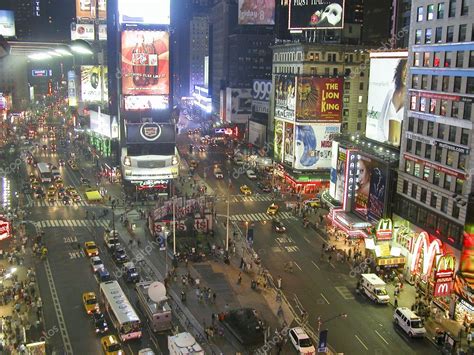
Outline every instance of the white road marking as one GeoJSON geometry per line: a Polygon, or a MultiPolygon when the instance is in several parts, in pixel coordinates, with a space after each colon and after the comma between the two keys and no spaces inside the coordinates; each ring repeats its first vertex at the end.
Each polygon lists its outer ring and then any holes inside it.
{"type": "Polygon", "coordinates": [[[319,270],[320,270],[320,267],[313,261],[311,261],[314,266],[319,270]]]}
{"type": "Polygon", "coordinates": [[[303,237],[305,241],[309,244],[311,244],[310,240],[306,237],[305,236],[303,237]]]}
{"type": "Polygon", "coordinates": [[[356,338],[368,352],[369,349],[368,348],[356,334],[355,336],[356,338]]]}
{"type": "Polygon", "coordinates": [[[321,293],[320,294],[327,303],[327,304],[331,304],[330,303],[325,296],[321,293]]]}
{"type": "Polygon", "coordinates": [[[376,330],[375,329],[375,333],[388,345],[389,344],[381,334],[376,330]]]}
{"type": "Polygon", "coordinates": [[[330,266],[335,269],[335,265],[334,265],[330,262],[329,261],[330,266]]]}
{"type": "Polygon", "coordinates": [[[302,271],[302,268],[295,262],[293,262],[300,271],[302,271]]]}

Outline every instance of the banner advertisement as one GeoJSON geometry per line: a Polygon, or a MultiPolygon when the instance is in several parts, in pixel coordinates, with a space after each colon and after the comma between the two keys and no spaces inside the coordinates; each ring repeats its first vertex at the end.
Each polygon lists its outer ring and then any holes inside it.
{"type": "Polygon", "coordinates": [[[275,0],[238,0],[238,25],[275,25],[275,0]]]}
{"type": "Polygon", "coordinates": [[[387,178],[383,163],[359,154],[357,164],[357,172],[356,189],[354,205],[355,212],[367,219],[377,221],[381,219],[383,215],[384,207],[386,184],[387,178]]]}
{"type": "Polygon", "coordinates": [[[122,95],[169,95],[169,33],[164,31],[122,31],[122,95]]]}
{"type": "Polygon", "coordinates": [[[90,129],[94,132],[108,138],[112,138],[111,121],[111,116],[108,115],[101,112],[92,111],[89,111],[90,119],[90,129]]]}
{"type": "Polygon", "coordinates": [[[96,12],[97,0],[76,0],[76,15],[77,19],[96,19],[96,12]]]}
{"type": "Polygon", "coordinates": [[[13,37],[17,36],[16,35],[15,26],[14,13],[13,11],[5,10],[0,10],[0,35],[6,38],[13,37]]]}
{"type": "Polygon", "coordinates": [[[327,169],[331,168],[332,143],[335,136],[340,133],[340,124],[314,124],[310,125],[296,125],[296,131],[294,166],[295,169],[304,170],[327,169]]]}
{"type": "Polygon", "coordinates": [[[249,120],[249,143],[255,146],[259,147],[263,147],[266,141],[266,126],[262,124],[249,120]]]}
{"type": "Polygon", "coordinates": [[[284,122],[280,120],[275,120],[274,123],[274,157],[275,161],[281,162],[282,160],[283,135],[283,130],[284,122]]]}
{"type": "Polygon", "coordinates": [[[275,116],[281,118],[285,119],[294,120],[295,118],[296,89],[296,79],[294,76],[280,75],[276,75],[275,80],[275,116]]]}
{"type": "Polygon", "coordinates": [[[107,18],[107,0],[97,0],[98,15],[98,19],[101,20],[106,20],[107,18]]]}
{"type": "Polygon", "coordinates": [[[300,77],[297,77],[297,84],[296,109],[296,120],[307,122],[341,122],[342,115],[343,79],[339,78],[300,77]]]}
{"type": "Polygon", "coordinates": [[[336,176],[335,199],[340,202],[343,202],[345,185],[345,178],[347,159],[347,152],[345,148],[339,147],[337,155],[336,176]]]}
{"type": "Polygon", "coordinates": [[[260,117],[264,119],[268,116],[269,110],[269,102],[270,96],[272,89],[272,82],[268,80],[254,80],[252,87],[252,113],[253,117],[260,117]]]}
{"type": "Polygon", "coordinates": [[[105,24],[99,24],[98,27],[98,39],[99,41],[103,41],[107,40],[107,25],[105,24]]]}
{"type": "Polygon", "coordinates": [[[137,24],[160,25],[170,25],[170,0],[118,0],[119,23],[124,24],[137,24]]]}
{"type": "Polygon", "coordinates": [[[134,123],[126,125],[126,138],[127,144],[162,143],[175,143],[175,126],[172,124],[159,124],[155,122],[145,122],[143,123],[134,123]]]}
{"type": "Polygon", "coordinates": [[[366,136],[371,139],[399,147],[401,139],[401,130],[406,97],[407,57],[407,52],[375,52],[370,54],[370,73],[368,93],[368,104],[366,130],[366,136]]]}
{"type": "Polygon", "coordinates": [[[69,106],[72,107],[76,107],[77,105],[77,100],[76,81],[76,77],[75,73],[73,70],[69,71],[68,72],[68,76],[67,74],[68,82],[68,98],[69,106]]]}
{"type": "Polygon", "coordinates": [[[292,1],[289,2],[289,17],[288,26],[289,30],[300,30],[323,29],[342,29],[344,24],[344,0],[313,0],[309,1],[305,0],[301,1],[292,1]]]}
{"type": "Polygon", "coordinates": [[[251,115],[252,111],[252,89],[230,88],[226,88],[226,113],[228,121],[234,123],[244,123],[246,124],[251,115]]]}
{"type": "Polygon", "coordinates": [[[81,98],[83,102],[98,102],[102,101],[104,84],[103,82],[104,76],[101,66],[95,66],[87,65],[85,66],[81,66],[81,98]]]}
{"type": "Polygon", "coordinates": [[[140,111],[161,110],[166,110],[169,106],[169,99],[168,95],[164,95],[148,96],[141,95],[137,96],[124,96],[124,107],[126,111],[140,111]]]}
{"type": "Polygon", "coordinates": [[[94,40],[95,38],[95,33],[94,24],[77,24],[73,22],[72,24],[71,22],[71,40],[94,40]]]}
{"type": "Polygon", "coordinates": [[[294,132],[295,126],[293,123],[289,123],[285,122],[284,125],[283,148],[283,160],[291,166],[293,166],[294,154],[294,146],[295,142],[294,137],[294,132]]]}

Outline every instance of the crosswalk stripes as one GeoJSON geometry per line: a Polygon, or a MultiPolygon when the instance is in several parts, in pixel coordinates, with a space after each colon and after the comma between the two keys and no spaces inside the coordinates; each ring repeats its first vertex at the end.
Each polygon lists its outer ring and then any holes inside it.
{"type": "Polygon", "coordinates": [[[88,202],[84,201],[74,202],[69,205],[65,205],[60,201],[50,202],[43,200],[35,200],[33,204],[36,207],[47,207],[66,206],[80,206],[84,207],[86,206],[90,206],[90,204],[88,202]]]}
{"type": "Polygon", "coordinates": [[[98,226],[106,228],[109,227],[110,221],[108,220],[52,220],[45,220],[37,222],[40,228],[50,228],[73,227],[94,227],[98,226]]]}
{"type": "Polygon", "coordinates": [[[275,216],[271,216],[265,213],[238,214],[230,216],[230,219],[234,221],[243,222],[252,222],[269,221],[273,219],[280,220],[296,219],[297,218],[291,214],[293,213],[289,212],[280,212],[275,216]]]}
{"type": "Polygon", "coordinates": [[[274,197],[270,195],[255,195],[245,196],[241,195],[243,196],[232,196],[231,201],[232,202],[270,202],[274,201],[274,197]]]}

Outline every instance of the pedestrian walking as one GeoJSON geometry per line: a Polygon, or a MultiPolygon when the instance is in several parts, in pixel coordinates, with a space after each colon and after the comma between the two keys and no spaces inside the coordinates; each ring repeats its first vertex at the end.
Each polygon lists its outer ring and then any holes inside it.
{"type": "Polygon", "coordinates": [[[281,276],[278,276],[277,281],[277,288],[280,289],[282,288],[282,280],[281,276]]]}
{"type": "Polygon", "coordinates": [[[239,286],[241,284],[242,280],[241,272],[239,272],[237,283],[239,286]]]}
{"type": "Polygon", "coordinates": [[[468,348],[470,348],[470,345],[472,341],[472,334],[470,331],[467,335],[467,338],[468,348]]]}
{"type": "Polygon", "coordinates": [[[215,304],[217,295],[216,295],[215,291],[212,295],[212,303],[215,304]]]}
{"type": "Polygon", "coordinates": [[[394,307],[397,308],[398,308],[398,296],[395,295],[394,298],[394,307]]]}

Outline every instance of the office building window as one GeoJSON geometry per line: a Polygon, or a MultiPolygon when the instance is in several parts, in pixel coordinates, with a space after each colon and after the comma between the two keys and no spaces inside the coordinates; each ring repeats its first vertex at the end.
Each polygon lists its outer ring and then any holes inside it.
{"type": "Polygon", "coordinates": [[[456,67],[461,68],[464,66],[464,52],[462,51],[458,51],[456,57],[456,67]]]}
{"type": "Polygon", "coordinates": [[[431,44],[432,42],[432,30],[430,27],[429,29],[425,29],[425,44],[431,44]]]}
{"type": "Polygon", "coordinates": [[[424,165],[423,172],[423,180],[428,181],[430,176],[431,170],[429,167],[425,166],[424,165]]]}
{"type": "Polygon", "coordinates": [[[412,144],[413,142],[412,140],[407,138],[406,143],[406,150],[407,152],[411,152],[412,148],[412,144]]]}
{"type": "Polygon", "coordinates": [[[425,158],[427,159],[431,159],[431,145],[426,145],[425,148],[425,158]]]}
{"type": "Polygon", "coordinates": [[[421,6],[417,8],[417,22],[419,22],[423,21],[423,14],[424,10],[421,6]]]}
{"type": "Polygon", "coordinates": [[[426,90],[428,87],[428,76],[426,75],[422,75],[421,78],[421,89],[426,90]]]}
{"type": "Polygon", "coordinates": [[[446,165],[452,167],[454,165],[455,157],[455,152],[451,150],[447,150],[447,152],[446,165]]]}
{"type": "Polygon", "coordinates": [[[408,187],[409,185],[407,180],[404,180],[403,183],[402,192],[405,194],[407,194],[408,190],[408,187]]]}
{"type": "Polygon", "coordinates": [[[458,165],[458,169],[465,171],[466,165],[466,161],[467,155],[465,154],[459,153],[458,165]]]}
{"type": "MultiPolygon", "coordinates": [[[[471,50],[469,53],[469,67],[474,67],[474,51],[471,50]]],[[[474,30],[474,25],[473,27],[473,32],[474,30]]],[[[473,39],[474,41],[474,38],[473,39]]]]}
{"type": "Polygon", "coordinates": [[[449,5],[449,10],[448,17],[454,17],[456,12],[456,0],[450,0],[449,5]]]}
{"type": "Polygon", "coordinates": [[[470,130],[466,128],[463,128],[461,134],[461,139],[460,143],[463,145],[468,145],[470,130]]]}
{"type": "Polygon", "coordinates": [[[455,75],[454,80],[453,92],[458,93],[462,92],[461,91],[461,77],[455,75]]]}
{"type": "Polygon", "coordinates": [[[419,75],[417,74],[413,74],[412,77],[412,87],[415,88],[419,88],[419,75]]]}
{"type": "Polygon", "coordinates": [[[453,181],[453,177],[450,175],[446,174],[445,176],[444,183],[444,189],[449,190],[450,192],[451,188],[451,185],[453,181]]]}
{"type": "Polygon", "coordinates": [[[421,165],[419,163],[415,163],[414,166],[414,170],[413,175],[418,178],[421,178],[421,165]]]}
{"type": "Polygon", "coordinates": [[[430,66],[430,53],[428,52],[424,52],[423,55],[423,66],[428,67],[430,66]]]}
{"type": "Polygon", "coordinates": [[[465,24],[463,24],[459,26],[459,31],[458,42],[462,42],[466,41],[467,27],[467,25],[465,24]]]}
{"type": "Polygon", "coordinates": [[[454,52],[445,52],[445,58],[444,67],[451,67],[451,63],[453,62],[454,56],[454,52]]]}
{"type": "Polygon", "coordinates": [[[442,196],[441,201],[441,210],[443,213],[447,213],[448,205],[448,199],[446,197],[442,196]]]}
{"type": "Polygon", "coordinates": [[[448,90],[449,86],[449,76],[443,76],[442,83],[442,91],[445,92],[448,90]]]}
{"type": "Polygon", "coordinates": [[[424,203],[426,202],[427,194],[427,190],[425,188],[421,188],[420,199],[421,202],[424,203]]]}
{"type": "Polygon", "coordinates": [[[436,147],[435,150],[435,161],[437,162],[441,162],[443,149],[440,147],[436,147]]]}
{"type": "Polygon", "coordinates": [[[414,130],[414,119],[413,117],[409,117],[408,131],[413,132],[414,130]]]}
{"type": "Polygon", "coordinates": [[[469,6],[468,2],[471,0],[461,0],[461,16],[463,16],[468,15],[469,11],[469,6]]]}
{"type": "MultiPolygon", "coordinates": [[[[433,66],[435,67],[439,67],[440,63],[440,52],[434,52],[433,55],[433,66]]],[[[428,57],[428,64],[424,66],[429,66],[429,55],[428,57]]],[[[426,52],[425,54],[427,54],[426,52]]]]}
{"type": "Polygon", "coordinates": [[[432,76],[431,86],[431,90],[433,90],[437,91],[438,89],[439,76],[435,75],[432,76]]]}
{"type": "Polygon", "coordinates": [[[449,130],[448,139],[450,142],[454,142],[456,141],[456,137],[457,127],[453,126],[449,126],[449,130]]]}
{"type": "MultiPolygon", "coordinates": [[[[435,229],[436,227],[437,221],[437,217],[434,213],[428,212],[428,214],[426,220],[426,225],[428,228],[435,229]]],[[[436,201],[434,205],[434,206],[431,207],[436,207],[436,201]]]]}
{"type": "Polygon", "coordinates": [[[441,174],[438,170],[434,170],[433,179],[433,184],[437,186],[439,186],[440,180],[441,178],[441,174]]]}
{"type": "Polygon", "coordinates": [[[411,197],[415,199],[416,199],[417,193],[417,189],[418,189],[417,185],[413,184],[412,183],[411,197]]]}
{"type": "Polygon", "coordinates": [[[467,78],[467,82],[466,93],[469,94],[474,94],[474,77],[469,77],[467,78]]]}
{"type": "Polygon", "coordinates": [[[453,206],[452,213],[452,217],[457,218],[459,218],[460,209],[457,204],[454,203],[453,206]]]}
{"type": "Polygon", "coordinates": [[[458,118],[459,114],[460,101],[452,101],[451,117],[458,118]]]}
{"type": "Polygon", "coordinates": [[[439,124],[438,127],[437,138],[442,139],[444,139],[444,135],[446,130],[446,126],[443,124],[439,124]]]}
{"type": "Polygon", "coordinates": [[[431,194],[430,205],[431,207],[436,208],[437,204],[437,196],[436,194],[432,192],[431,194]]]}
{"type": "Polygon", "coordinates": [[[422,31],[423,30],[419,29],[415,31],[415,44],[421,44],[422,32],[422,31]]]}
{"type": "Polygon", "coordinates": [[[436,110],[436,99],[430,99],[430,107],[429,112],[432,114],[434,114],[436,110]]]}
{"type": "Polygon", "coordinates": [[[417,156],[421,156],[421,151],[422,143],[418,141],[417,141],[415,145],[415,153],[417,156]]]}
{"type": "Polygon", "coordinates": [[[447,102],[448,104],[447,100],[440,100],[440,115],[442,116],[446,116],[447,112],[447,102]]]}
{"type": "Polygon", "coordinates": [[[443,19],[444,15],[444,11],[445,5],[444,7],[444,2],[442,2],[438,4],[437,11],[437,19],[443,19]]]}
{"type": "Polygon", "coordinates": [[[464,180],[462,179],[456,178],[455,188],[455,192],[458,194],[462,194],[463,192],[464,180]]]}
{"type": "Polygon", "coordinates": [[[414,95],[412,95],[410,99],[410,109],[412,110],[416,110],[417,101],[417,97],[414,95]]]}
{"type": "Polygon", "coordinates": [[[418,134],[422,134],[424,129],[424,125],[425,121],[423,120],[418,120],[417,127],[417,132],[418,134]]]}
{"type": "Polygon", "coordinates": [[[346,90],[350,90],[350,85],[351,83],[347,81],[345,82],[344,83],[344,89],[346,90]]]}
{"type": "Polygon", "coordinates": [[[430,121],[428,121],[427,126],[427,136],[433,136],[434,124],[434,122],[430,121]]]}
{"type": "Polygon", "coordinates": [[[472,119],[471,118],[472,103],[466,102],[464,103],[463,118],[463,119],[468,120],[472,119]]]}
{"type": "Polygon", "coordinates": [[[414,55],[414,66],[420,66],[420,62],[421,54],[420,52],[415,52],[414,55]]]}
{"type": "Polygon", "coordinates": [[[427,6],[427,20],[429,21],[434,19],[434,6],[435,5],[431,4],[427,6]]]}
{"type": "MultiPolygon", "coordinates": [[[[450,43],[453,42],[454,36],[454,26],[447,26],[447,32],[446,39],[446,43],[450,43]]],[[[421,34],[420,35],[421,37],[421,34]]]]}
{"type": "Polygon", "coordinates": [[[435,32],[435,43],[441,43],[442,41],[442,27],[436,27],[435,32]]]}

